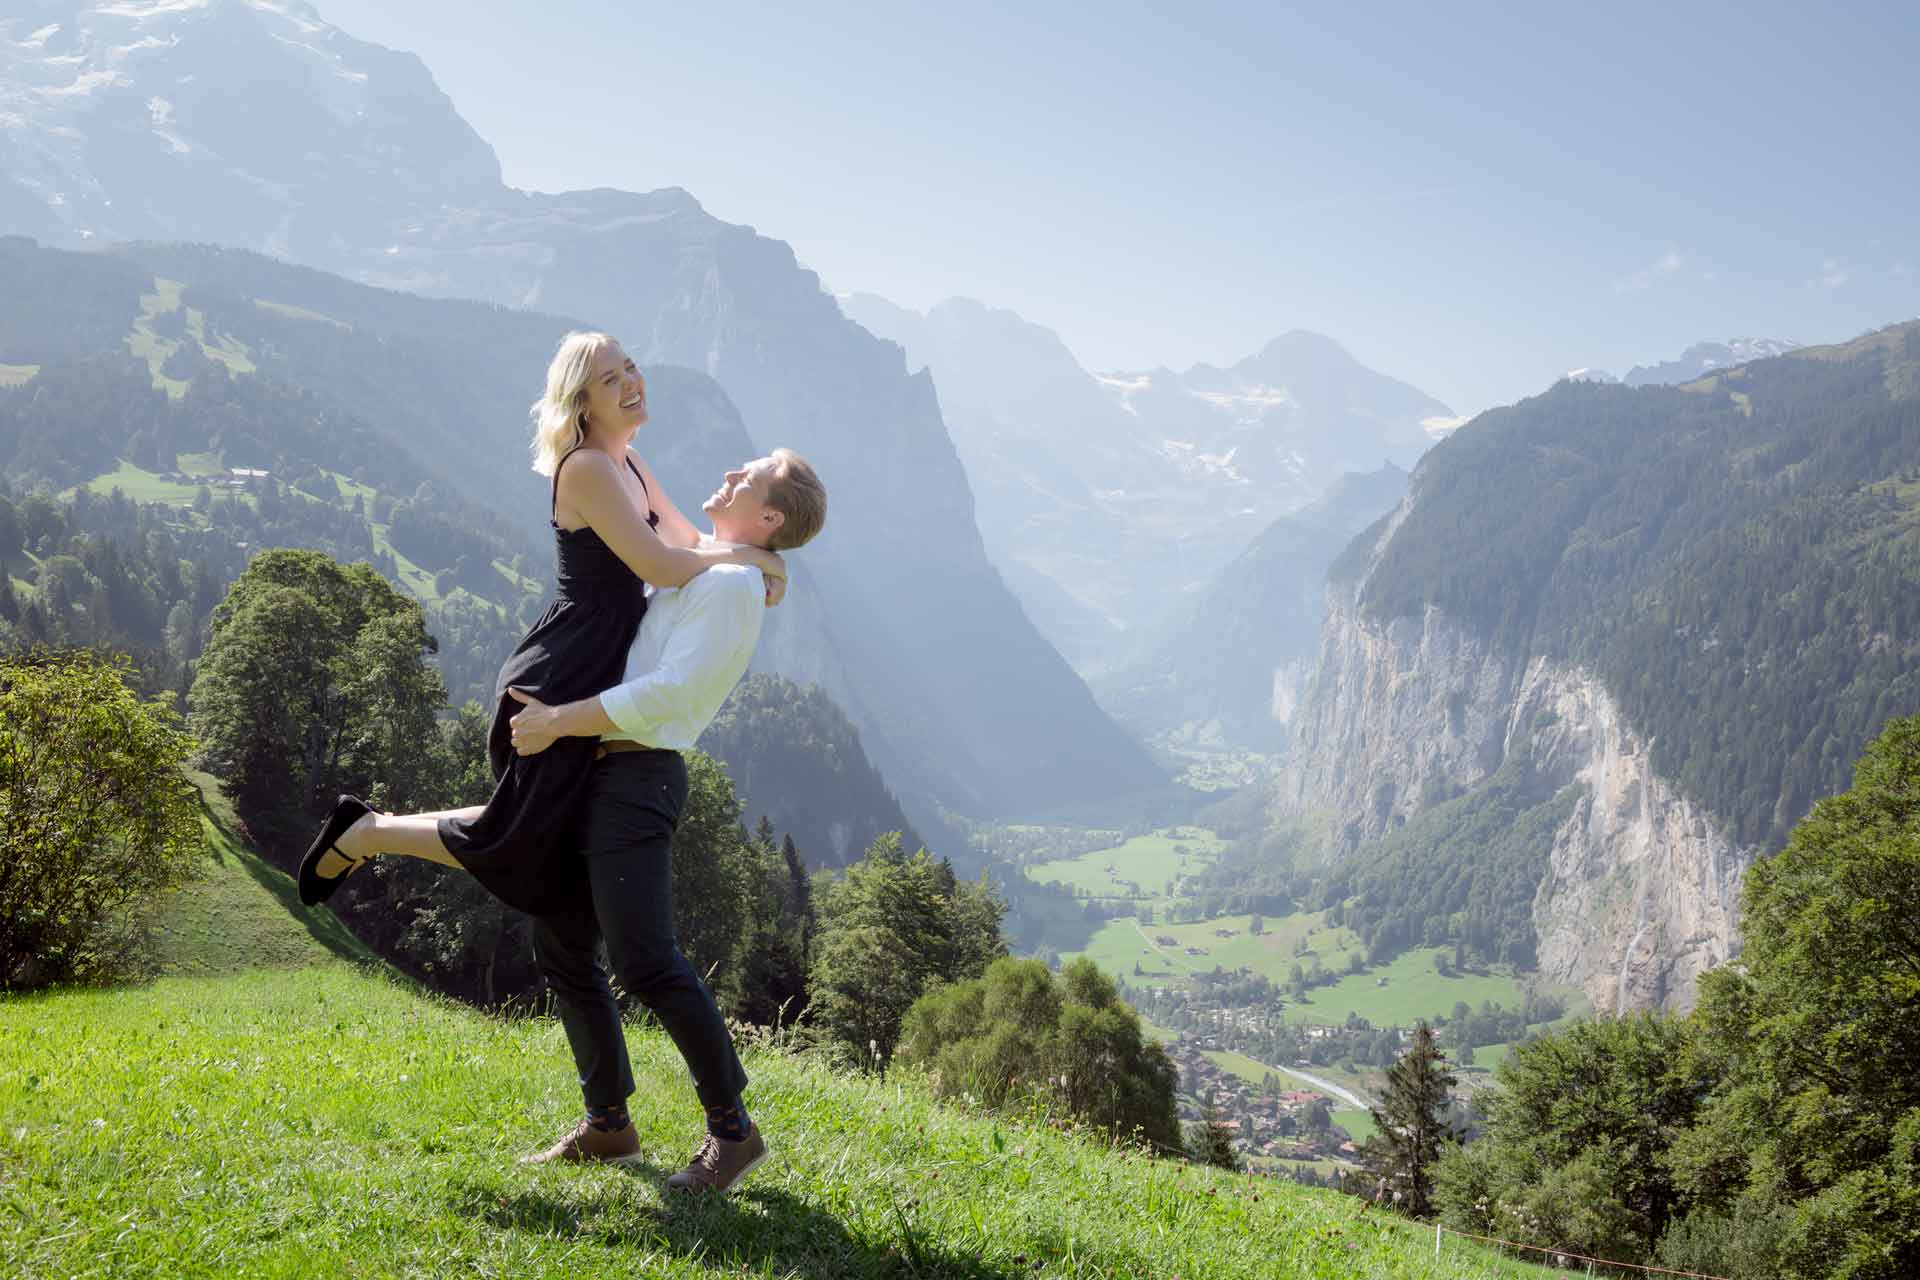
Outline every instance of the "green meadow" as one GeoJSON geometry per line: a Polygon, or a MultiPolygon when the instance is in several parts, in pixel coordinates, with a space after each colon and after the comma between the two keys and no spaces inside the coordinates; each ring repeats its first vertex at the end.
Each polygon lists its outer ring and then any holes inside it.
{"type": "Polygon", "coordinates": [[[1475,1008],[1488,1001],[1516,1010],[1524,1003],[1525,986],[1514,977],[1496,974],[1459,974],[1443,978],[1434,965],[1435,954],[1451,955],[1451,948],[1410,950],[1390,962],[1363,973],[1346,977],[1332,986],[1315,989],[1290,1006],[1289,1013],[1297,1013],[1302,1020],[1323,1024],[1344,1024],[1350,1011],[1376,1025],[1410,1026],[1419,1019],[1451,1015],[1454,1004],[1462,1001],[1475,1008]]]}
{"type": "Polygon", "coordinates": [[[1024,870],[1027,878],[1039,883],[1059,882],[1099,897],[1162,899],[1168,880],[1195,871],[1219,852],[1223,844],[1212,832],[1202,828],[1182,827],[1135,837],[1113,848],[1031,865],[1024,870]]]}
{"type": "MultiPolygon", "coordinates": [[[[124,459],[118,459],[116,469],[77,486],[103,496],[118,488],[131,500],[143,503],[160,503],[179,506],[190,505],[202,486],[200,482],[182,483],[141,468],[124,459]]],[[[65,496],[71,497],[71,489],[65,496]]]]}

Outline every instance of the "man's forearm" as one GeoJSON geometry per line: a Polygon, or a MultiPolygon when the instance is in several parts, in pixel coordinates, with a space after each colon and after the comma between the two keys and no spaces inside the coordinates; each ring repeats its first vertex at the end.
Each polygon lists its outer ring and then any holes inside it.
{"type": "Polygon", "coordinates": [[[595,696],[556,707],[553,726],[557,736],[601,736],[619,732],[619,727],[606,713],[599,697],[595,696]]]}

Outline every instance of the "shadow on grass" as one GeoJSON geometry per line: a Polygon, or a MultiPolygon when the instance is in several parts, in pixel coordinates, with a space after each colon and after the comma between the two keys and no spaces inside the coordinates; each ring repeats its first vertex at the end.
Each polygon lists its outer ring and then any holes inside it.
{"type": "Polygon", "coordinates": [[[297,885],[292,878],[247,849],[245,839],[232,827],[230,815],[219,812],[210,802],[203,789],[200,799],[202,815],[222,839],[209,842],[209,855],[219,865],[235,863],[266,892],[322,947],[339,958],[359,964],[378,964],[379,957],[355,936],[335,914],[323,908],[306,906],[299,902],[297,885]]]}
{"type": "Polygon", "coordinates": [[[858,1238],[836,1217],[782,1190],[744,1186],[737,1196],[695,1195],[666,1188],[667,1170],[643,1161],[625,1168],[655,1185],[662,1203],[634,1216],[630,1205],[611,1213],[566,1196],[561,1188],[534,1187],[508,1192],[475,1184],[458,1188],[450,1206],[457,1212],[501,1229],[553,1238],[590,1239],[603,1244],[669,1251],[706,1263],[814,1277],[931,1277],[940,1280],[1008,1280],[1031,1273],[1025,1267],[993,1264],[936,1243],[915,1227],[903,1191],[886,1229],[884,1244],[858,1238]]]}

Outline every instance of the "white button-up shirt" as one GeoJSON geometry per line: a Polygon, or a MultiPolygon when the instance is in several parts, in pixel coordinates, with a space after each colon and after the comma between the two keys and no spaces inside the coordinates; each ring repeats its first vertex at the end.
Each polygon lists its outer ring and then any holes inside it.
{"type": "Polygon", "coordinates": [[[684,750],[692,747],[748,667],[761,631],[766,607],[764,577],[756,567],[717,564],[678,588],[654,587],[638,634],[629,654],[623,683],[599,695],[604,712],[619,726],[619,733],[604,736],[625,738],[657,748],[684,750]]]}

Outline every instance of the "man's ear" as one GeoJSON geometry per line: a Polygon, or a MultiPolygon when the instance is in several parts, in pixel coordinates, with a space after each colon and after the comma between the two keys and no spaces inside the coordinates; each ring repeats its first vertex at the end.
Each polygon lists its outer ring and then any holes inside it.
{"type": "Polygon", "coordinates": [[[767,531],[770,535],[784,525],[785,519],[785,513],[776,509],[768,508],[763,510],[761,519],[770,523],[767,531]]]}

